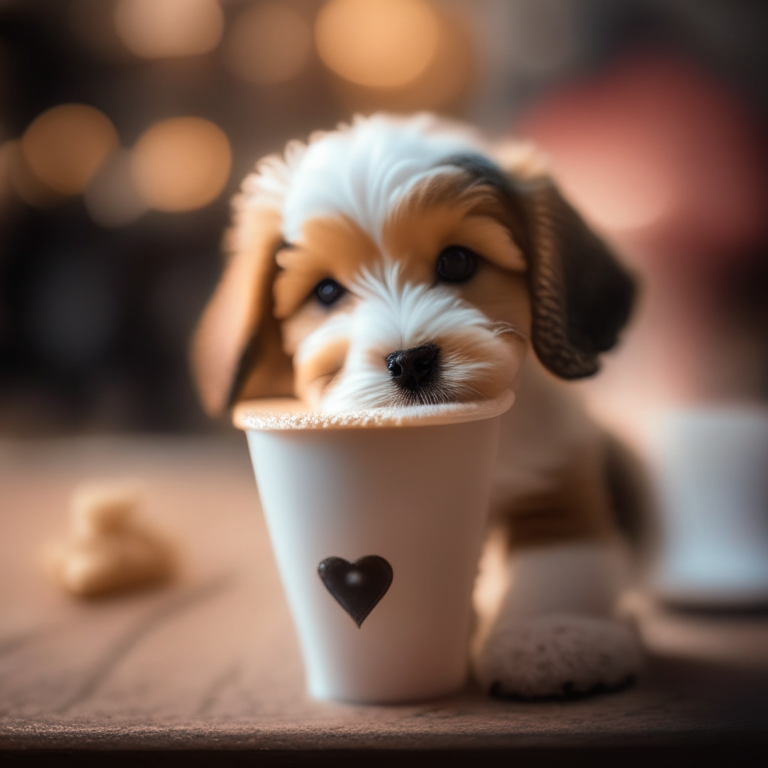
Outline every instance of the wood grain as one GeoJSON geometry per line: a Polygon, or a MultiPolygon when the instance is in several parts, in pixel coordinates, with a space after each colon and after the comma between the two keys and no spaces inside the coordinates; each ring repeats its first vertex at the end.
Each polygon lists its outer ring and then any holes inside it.
{"type": "Polygon", "coordinates": [[[305,697],[298,647],[276,573],[243,436],[228,438],[112,438],[0,444],[0,749],[270,749],[437,749],[674,743],[716,738],[768,738],[768,616],[692,617],[661,613],[642,598],[635,601],[640,623],[654,653],[638,686],[615,694],[569,702],[520,703],[492,700],[472,686],[450,698],[408,706],[362,707],[314,702],[305,697]],[[161,589],[96,600],[79,600],[59,590],[37,559],[44,544],[65,534],[69,493],[82,480],[135,478],[146,484],[149,516],[177,542],[184,569],[175,583],[161,589]]]}

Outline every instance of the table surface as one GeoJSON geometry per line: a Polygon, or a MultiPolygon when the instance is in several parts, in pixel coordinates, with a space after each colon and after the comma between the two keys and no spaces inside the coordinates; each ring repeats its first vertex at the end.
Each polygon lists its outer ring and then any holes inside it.
{"type": "Polygon", "coordinates": [[[625,691],[564,702],[514,702],[491,699],[471,684],[456,696],[418,704],[382,707],[321,703],[306,698],[299,652],[273,560],[242,434],[211,438],[110,438],[0,443],[0,749],[5,750],[236,750],[497,749],[701,743],[745,739],[768,744],[768,614],[726,615],[676,614],[656,607],[639,593],[633,604],[650,657],[638,684],[625,691]],[[175,582],[160,589],[99,600],[80,600],[63,593],[40,565],[40,552],[46,543],[66,535],[69,493],[81,480],[138,478],[147,489],[147,514],[176,540],[184,568],[175,582]]]}

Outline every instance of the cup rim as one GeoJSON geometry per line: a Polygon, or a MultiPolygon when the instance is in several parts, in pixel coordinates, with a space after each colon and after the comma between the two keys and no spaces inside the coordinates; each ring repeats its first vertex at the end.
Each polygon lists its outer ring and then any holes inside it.
{"type": "Polygon", "coordinates": [[[411,427],[456,424],[488,419],[503,415],[512,405],[516,396],[510,389],[490,400],[429,405],[385,407],[344,412],[319,412],[313,410],[300,400],[293,398],[267,398],[243,401],[235,406],[232,416],[233,425],[242,430],[271,431],[349,429],[393,427],[411,427]]]}

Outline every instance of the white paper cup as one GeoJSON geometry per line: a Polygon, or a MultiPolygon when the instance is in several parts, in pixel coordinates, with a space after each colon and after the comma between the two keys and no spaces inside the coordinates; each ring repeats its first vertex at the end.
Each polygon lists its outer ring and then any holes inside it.
{"type": "Polygon", "coordinates": [[[763,407],[713,406],[670,410],[661,423],[655,448],[655,461],[659,506],[659,551],[652,578],[656,593],[665,600],[679,605],[708,608],[745,608],[768,605],[768,409],[763,407]]]}
{"type": "Polygon", "coordinates": [[[499,399],[480,404],[450,404],[409,409],[385,409],[345,415],[324,415],[305,412],[295,401],[251,401],[237,407],[234,424],[246,430],[260,495],[281,578],[299,637],[311,697],[369,703],[392,703],[443,696],[461,687],[466,680],[472,612],[471,598],[486,522],[492,474],[498,447],[499,418],[512,404],[513,394],[507,393],[499,399]]]}

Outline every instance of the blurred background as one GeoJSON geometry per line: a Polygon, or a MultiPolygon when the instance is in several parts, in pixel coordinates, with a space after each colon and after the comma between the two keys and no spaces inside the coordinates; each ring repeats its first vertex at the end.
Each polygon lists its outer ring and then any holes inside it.
{"type": "MultiPolygon", "coordinates": [[[[104,659],[119,659],[159,616],[175,615],[179,591],[92,611],[59,599],[32,554],[66,524],[66,499],[77,482],[134,472],[149,489],[149,512],[174,535],[188,571],[179,584],[217,584],[225,564],[245,573],[242,610],[227,601],[201,616],[196,632],[183,622],[104,689],[95,712],[155,712],[146,701],[168,694],[172,716],[209,700],[238,668],[260,670],[260,657],[249,644],[258,631],[281,650],[291,621],[280,600],[261,516],[253,516],[254,488],[240,434],[204,416],[187,366],[190,336],[221,271],[230,199],[259,158],[362,112],[431,110],[472,123],[492,139],[532,139],[544,149],[565,192],[641,281],[639,304],[618,350],[606,357],[600,377],[577,384],[592,411],[647,460],[651,503],[629,483],[622,499],[638,519],[660,510],[651,591],[672,605],[763,610],[735,627],[668,619],[636,606],[648,648],[765,664],[768,585],[768,4],[763,0],[0,0],[0,517],[12,521],[0,567],[5,676],[43,722],[56,722],[66,703],[91,695],[104,659]],[[27,657],[10,656],[14,632],[37,643],[27,657]],[[219,430],[232,439],[190,439],[219,430]]],[[[251,718],[251,689],[273,692],[298,650],[286,644],[285,665],[272,674],[272,650],[263,655],[268,682],[244,674],[242,710],[251,718]]],[[[507,582],[501,547],[496,570],[483,572],[498,596],[507,582]]]]}
{"type": "Polygon", "coordinates": [[[185,432],[217,429],[198,406],[188,371],[187,348],[192,329],[221,269],[220,244],[231,196],[258,158],[318,129],[330,129],[356,112],[432,110],[472,122],[491,136],[533,138],[549,153],[563,188],[643,279],[642,301],[622,349],[607,363],[604,377],[583,386],[596,411],[637,436],[662,406],[700,402],[761,403],[768,394],[768,241],[765,121],[768,107],[768,4],[755,0],[100,0],[5,0],[0,3],[0,437],[127,432],[185,432]]]}

